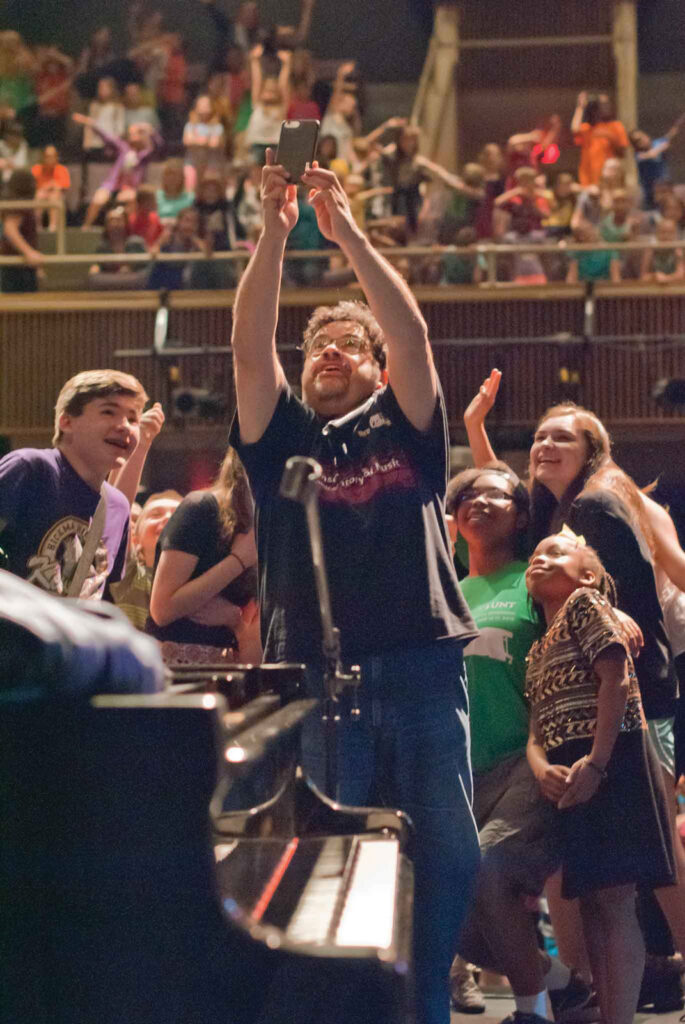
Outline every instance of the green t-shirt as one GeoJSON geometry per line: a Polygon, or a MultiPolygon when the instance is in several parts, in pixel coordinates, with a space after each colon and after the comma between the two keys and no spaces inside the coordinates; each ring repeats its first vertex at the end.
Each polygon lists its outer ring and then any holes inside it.
{"type": "Polygon", "coordinates": [[[524,576],[527,562],[517,561],[487,576],[467,577],[461,581],[462,592],[481,634],[464,648],[470,708],[472,766],[475,773],[485,773],[506,758],[525,749],[529,730],[529,711],[524,697],[527,655],[532,644],[544,631],[529,601],[524,576]]]}

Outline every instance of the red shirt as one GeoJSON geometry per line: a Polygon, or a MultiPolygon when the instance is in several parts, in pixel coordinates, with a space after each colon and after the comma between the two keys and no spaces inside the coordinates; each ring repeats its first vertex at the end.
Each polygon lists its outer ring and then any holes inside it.
{"type": "Polygon", "coordinates": [[[65,70],[53,72],[41,72],[36,76],[35,87],[39,108],[42,114],[53,116],[65,116],[69,110],[69,89],[68,85],[53,94],[43,102],[40,98],[42,94],[50,92],[63,83],[68,82],[69,76],[65,70]]]}
{"type": "Polygon", "coordinates": [[[135,214],[131,214],[128,218],[128,234],[141,237],[145,242],[147,246],[153,245],[162,233],[163,229],[159,216],[156,211],[139,211],[135,214]]]}
{"type": "Polygon", "coordinates": [[[312,119],[321,120],[321,113],[318,104],[312,100],[299,100],[295,99],[291,101],[286,114],[287,119],[312,119]]]}
{"type": "Polygon", "coordinates": [[[159,98],[162,103],[179,106],[184,104],[186,97],[187,63],[183,53],[179,52],[170,53],[166,65],[165,74],[158,91],[159,98]]]}

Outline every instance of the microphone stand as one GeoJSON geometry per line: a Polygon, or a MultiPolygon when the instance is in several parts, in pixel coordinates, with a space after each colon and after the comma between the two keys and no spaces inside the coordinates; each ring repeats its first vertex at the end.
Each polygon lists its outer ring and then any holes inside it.
{"type": "Polygon", "coordinates": [[[288,459],[281,481],[279,492],[281,496],[300,503],[304,506],[306,517],[323,634],[322,645],[324,660],[324,699],[321,718],[326,724],[326,787],[328,796],[336,800],[338,777],[337,741],[340,719],[339,696],[346,687],[353,687],[351,717],[358,717],[360,713],[357,697],[357,688],[360,682],[360,671],[358,666],[352,666],[350,674],[343,672],[340,656],[340,632],[333,622],[320,521],[318,498],[322,466],[311,457],[295,456],[288,459]]]}

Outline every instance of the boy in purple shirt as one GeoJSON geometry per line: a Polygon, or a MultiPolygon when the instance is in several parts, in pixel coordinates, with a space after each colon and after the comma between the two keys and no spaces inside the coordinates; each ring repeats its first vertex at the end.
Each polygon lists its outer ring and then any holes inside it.
{"type": "Polygon", "coordinates": [[[102,185],[96,191],[87,211],[83,227],[88,228],[95,222],[100,211],[107,203],[112,195],[123,188],[137,189],[144,180],[147,165],[163,141],[158,132],[148,124],[142,123],[131,124],[126,133],[126,139],[111,135],[100,128],[94,119],[76,112],[72,117],[79,124],[87,125],[103,139],[104,143],[117,151],[117,155],[110,171],[102,185]]]}
{"type": "Polygon", "coordinates": [[[53,447],[49,449],[17,449],[0,460],[0,548],[4,554],[4,568],[45,590],[56,594],[98,599],[102,596],[107,580],[118,581],[123,573],[128,540],[129,502],[122,492],[105,481],[112,470],[120,470],[139,444],[140,421],[147,395],[137,379],[114,369],[81,372],[64,384],[56,403],[53,447]],[[75,594],[71,585],[86,541],[86,535],[101,499],[105,502],[104,526],[83,582],[75,594]]]}

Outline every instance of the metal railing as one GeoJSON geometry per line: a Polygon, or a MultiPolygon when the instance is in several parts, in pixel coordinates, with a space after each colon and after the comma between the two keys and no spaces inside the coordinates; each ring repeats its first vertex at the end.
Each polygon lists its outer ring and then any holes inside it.
{"type": "MultiPolygon", "coordinates": [[[[484,257],[486,261],[487,277],[476,287],[510,286],[510,281],[497,281],[498,259],[523,254],[566,256],[567,260],[579,253],[604,251],[618,254],[648,250],[685,250],[685,241],[657,242],[651,239],[641,239],[628,242],[577,243],[572,240],[557,242],[527,243],[485,243],[467,247],[449,246],[428,246],[380,247],[376,250],[392,262],[399,259],[440,258],[445,256],[484,257]]],[[[3,209],[38,208],[42,209],[59,208],[61,216],[57,234],[57,254],[43,254],[43,266],[111,264],[148,265],[155,263],[224,262],[237,264],[242,273],[252,254],[246,249],[208,253],[197,251],[182,253],[67,253],[59,250],[65,246],[64,208],[53,202],[24,202],[0,201],[0,213],[3,209]]],[[[323,250],[285,250],[285,261],[312,261],[327,262],[340,250],[327,249],[323,250]]],[[[0,266],[20,266],[25,263],[23,256],[0,256],[0,266]]]]}

